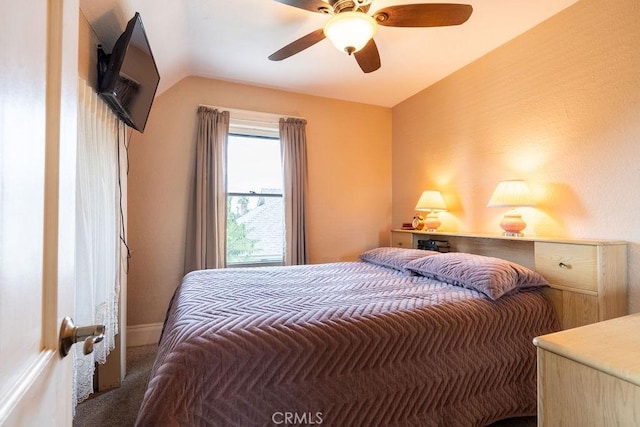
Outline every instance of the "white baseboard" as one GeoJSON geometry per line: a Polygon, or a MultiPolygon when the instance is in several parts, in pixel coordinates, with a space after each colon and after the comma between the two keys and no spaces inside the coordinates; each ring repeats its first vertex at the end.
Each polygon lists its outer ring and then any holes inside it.
{"type": "Polygon", "coordinates": [[[127,347],[132,347],[153,344],[158,344],[164,323],[154,323],[152,324],[146,324],[127,326],[127,347]]]}

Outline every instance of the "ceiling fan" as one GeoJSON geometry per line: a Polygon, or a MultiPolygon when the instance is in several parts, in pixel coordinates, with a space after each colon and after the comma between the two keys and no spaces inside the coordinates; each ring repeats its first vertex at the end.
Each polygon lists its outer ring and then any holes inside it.
{"type": "Polygon", "coordinates": [[[379,69],[381,65],[379,53],[373,37],[379,25],[395,27],[431,27],[459,25],[467,21],[473,10],[472,5],[460,4],[411,4],[386,7],[375,12],[372,15],[368,14],[372,0],[275,0],[281,3],[309,11],[333,15],[323,27],[296,40],[269,56],[271,61],[281,61],[312,46],[325,38],[329,38],[338,49],[354,56],[363,72],[369,73],[379,69]]]}

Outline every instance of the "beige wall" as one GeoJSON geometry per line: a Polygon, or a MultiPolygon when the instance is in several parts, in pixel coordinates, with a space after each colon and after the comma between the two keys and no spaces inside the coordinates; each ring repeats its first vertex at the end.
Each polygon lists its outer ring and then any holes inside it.
{"type": "Polygon", "coordinates": [[[99,43],[97,36],[91,27],[85,16],[81,13],[79,13],[79,26],[78,67],[79,77],[85,80],[93,87],[97,87],[97,46],[99,43]]]}
{"type": "Polygon", "coordinates": [[[495,233],[504,210],[485,207],[498,181],[510,178],[523,178],[529,180],[539,205],[521,210],[529,225],[524,233],[534,236],[620,239],[629,241],[629,264],[630,310],[640,311],[640,163],[640,26],[636,20],[640,15],[640,3],[636,0],[582,0],[539,26],[393,108],[393,225],[398,226],[414,214],[413,208],[422,190],[435,189],[442,191],[450,210],[442,216],[444,230],[495,233]]]}
{"type": "Polygon", "coordinates": [[[133,133],[130,144],[129,203],[129,241],[132,254],[129,276],[129,325],[162,322],[170,299],[183,274],[186,219],[195,151],[196,108],[202,104],[304,117],[308,120],[307,131],[309,180],[308,205],[308,227],[310,262],[316,263],[356,259],[358,254],[364,250],[388,243],[388,231],[391,225],[391,109],[194,77],[189,77],[179,82],[155,100],[144,134],[133,133]]]}

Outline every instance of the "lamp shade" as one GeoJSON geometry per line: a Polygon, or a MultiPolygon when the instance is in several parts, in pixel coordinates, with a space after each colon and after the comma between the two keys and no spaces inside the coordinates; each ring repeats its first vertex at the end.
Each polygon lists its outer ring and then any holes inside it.
{"type": "Polygon", "coordinates": [[[342,12],[333,16],[325,25],[323,29],[325,36],[330,39],[334,46],[339,50],[351,54],[362,49],[375,34],[377,30],[377,22],[370,16],[364,13],[351,11],[347,12],[342,12]]]}
{"type": "Polygon", "coordinates": [[[506,180],[500,182],[496,188],[487,206],[488,207],[530,207],[535,205],[529,188],[527,184],[524,180],[506,180]]]}
{"type": "Polygon", "coordinates": [[[443,198],[440,192],[431,190],[425,190],[422,194],[417,203],[414,210],[423,211],[444,211],[447,209],[443,198]]]}

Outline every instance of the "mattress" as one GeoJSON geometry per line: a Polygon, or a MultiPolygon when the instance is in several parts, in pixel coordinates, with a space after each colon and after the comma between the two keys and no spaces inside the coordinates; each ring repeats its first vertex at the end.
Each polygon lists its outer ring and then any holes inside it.
{"type": "Polygon", "coordinates": [[[316,425],[413,425],[426,426],[485,425],[502,418],[536,414],[536,355],[532,338],[560,329],[553,308],[539,291],[517,292],[493,301],[476,291],[364,262],[349,262],[302,266],[204,270],[187,274],[178,288],[169,308],[157,355],[136,424],[142,426],[191,426],[316,425]]]}

